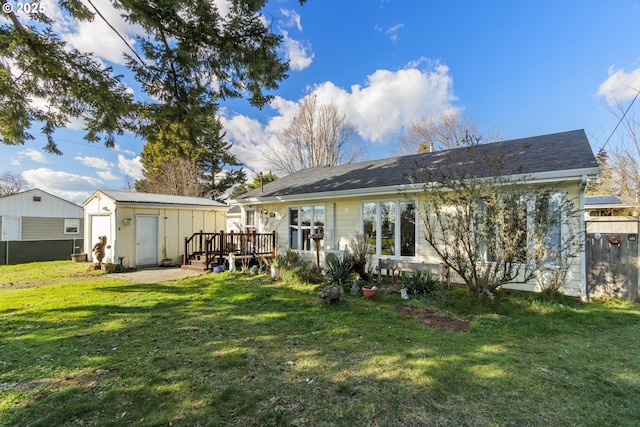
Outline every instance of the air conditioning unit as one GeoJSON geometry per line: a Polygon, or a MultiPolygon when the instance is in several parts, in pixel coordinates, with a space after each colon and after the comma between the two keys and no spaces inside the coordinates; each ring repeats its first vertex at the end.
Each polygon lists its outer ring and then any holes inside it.
{"type": "Polygon", "coordinates": [[[325,250],[325,265],[331,259],[335,257],[336,258],[342,261],[345,257],[347,252],[346,250],[325,250]]]}

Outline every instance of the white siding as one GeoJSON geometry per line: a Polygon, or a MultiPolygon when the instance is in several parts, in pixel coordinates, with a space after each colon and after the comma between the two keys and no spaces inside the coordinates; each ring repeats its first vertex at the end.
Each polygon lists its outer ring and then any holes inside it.
{"type": "Polygon", "coordinates": [[[41,190],[35,189],[17,194],[0,198],[0,216],[34,217],[41,218],[83,218],[83,208],[70,202],[57,197],[41,190]]]}
{"type": "MultiPolygon", "coordinates": [[[[278,250],[282,252],[288,249],[288,211],[290,207],[324,204],[326,208],[325,234],[324,249],[336,249],[343,250],[348,249],[348,245],[352,237],[357,233],[362,232],[361,206],[364,201],[403,200],[404,196],[399,194],[383,197],[360,197],[336,199],[332,201],[311,203],[307,202],[265,205],[268,211],[272,211],[284,216],[277,226],[277,242],[278,250]]],[[[417,231],[417,253],[414,262],[439,263],[440,259],[424,239],[422,230],[423,226],[418,216],[416,227],[417,231]]],[[[581,251],[580,257],[576,261],[571,269],[570,278],[565,288],[565,293],[576,296],[580,295],[582,287],[582,261],[585,252],[581,251]]],[[[559,191],[566,191],[568,198],[579,206],[580,200],[580,191],[578,182],[563,186],[559,185],[555,188],[559,191]]],[[[533,291],[538,290],[538,284],[533,281],[525,284],[514,283],[505,286],[506,288],[533,291]]],[[[406,197],[415,200],[419,213],[423,210],[422,197],[417,193],[406,197]]],[[[302,251],[301,254],[306,260],[315,261],[315,252],[302,251]]],[[[574,226],[580,228],[582,223],[581,218],[576,217],[573,222],[574,226]]]]}

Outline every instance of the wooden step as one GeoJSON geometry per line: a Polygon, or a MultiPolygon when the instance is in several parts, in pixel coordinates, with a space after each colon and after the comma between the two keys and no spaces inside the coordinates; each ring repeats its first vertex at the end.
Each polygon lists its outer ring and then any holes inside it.
{"type": "Polygon", "coordinates": [[[195,265],[191,264],[193,265],[181,265],[181,268],[185,270],[196,271],[205,271],[207,270],[205,266],[203,265],[195,265]]]}

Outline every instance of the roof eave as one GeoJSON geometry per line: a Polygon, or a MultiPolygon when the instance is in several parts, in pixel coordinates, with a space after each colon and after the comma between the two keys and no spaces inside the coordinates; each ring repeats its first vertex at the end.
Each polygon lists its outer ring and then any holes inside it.
{"type": "MultiPolygon", "coordinates": [[[[365,197],[391,195],[397,194],[402,192],[409,193],[423,191],[425,184],[419,183],[417,184],[411,184],[380,187],[361,189],[357,189],[288,195],[278,196],[256,197],[247,198],[240,200],[228,200],[229,204],[242,206],[247,205],[278,203],[298,201],[321,200],[348,198],[360,196],[365,197]]],[[[581,182],[585,176],[588,178],[595,178],[598,173],[598,167],[590,168],[534,173],[536,174],[516,175],[510,177],[513,181],[524,180],[530,183],[541,184],[552,183],[581,182]]]]}

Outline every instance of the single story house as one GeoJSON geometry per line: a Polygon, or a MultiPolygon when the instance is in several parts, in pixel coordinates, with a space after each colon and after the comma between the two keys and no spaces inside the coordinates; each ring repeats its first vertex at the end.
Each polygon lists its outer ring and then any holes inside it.
{"type": "Polygon", "coordinates": [[[93,261],[92,248],[101,236],[107,236],[107,248],[105,262],[121,262],[126,267],[156,266],[168,262],[179,265],[184,255],[184,240],[201,230],[218,231],[226,229],[226,213],[228,206],[222,203],[204,198],[133,192],[98,190],[83,203],[85,224],[85,242],[84,250],[93,261]]]}
{"type": "Polygon", "coordinates": [[[36,188],[0,198],[0,241],[0,264],[15,264],[29,262],[71,259],[71,254],[81,249],[83,244],[83,209],[78,205],[42,190],[36,188]]]}
{"type": "MultiPolygon", "coordinates": [[[[419,165],[436,170],[443,166],[446,158],[453,158],[467,148],[403,156],[336,166],[305,169],[274,181],[231,200],[230,205],[241,206],[244,218],[255,216],[258,232],[276,231],[278,251],[295,250],[309,260],[315,259],[315,242],[310,237],[323,237],[318,243],[321,259],[329,253],[343,254],[351,238],[358,233],[379,236],[372,250],[374,262],[384,259],[426,263],[439,263],[439,259],[423,238],[422,226],[418,215],[425,183],[413,182],[407,175],[419,165]]],[[[527,176],[529,185],[550,185],[573,201],[580,210],[575,222],[584,233],[584,189],[588,179],[595,178],[598,172],[598,165],[583,129],[566,132],[479,145],[478,149],[481,154],[506,153],[511,159],[505,170],[512,171],[502,175],[527,176]]],[[[569,294],[585,295],[585,274],[584,251],[580,260],[572,267],[571,278],[564,291],[569,294]]],[[[536,290],[535,283],[513,284],[514,289],[536,290]]]]}

